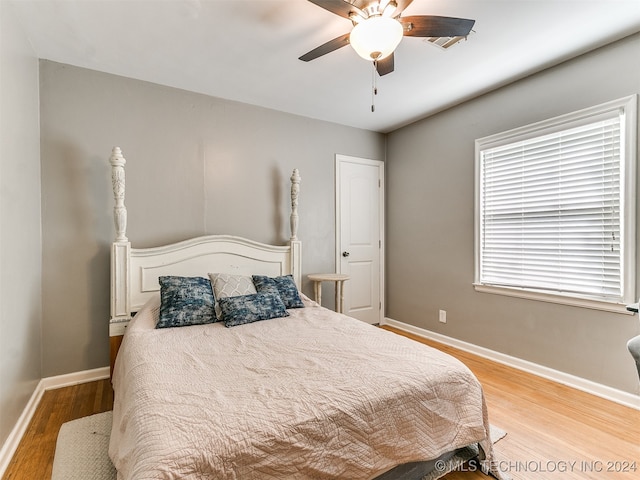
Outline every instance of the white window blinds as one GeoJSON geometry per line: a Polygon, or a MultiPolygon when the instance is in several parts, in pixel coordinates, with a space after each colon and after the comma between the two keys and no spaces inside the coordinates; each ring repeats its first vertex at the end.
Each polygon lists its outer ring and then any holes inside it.
{"type": "Polygon", "coordinates": [[[624,160],[624,109],[617,108],[564,124],[560,127],[518,136],[507,141],[481,143],[479,149],[479,211],[477,239],[479,243],[477,282],[484,285],[520,288],[564,294],[574,294],[616,302],[623,301],[625,294],[624,257],[625,253],[624,218],[625,165],[624,160]]]}

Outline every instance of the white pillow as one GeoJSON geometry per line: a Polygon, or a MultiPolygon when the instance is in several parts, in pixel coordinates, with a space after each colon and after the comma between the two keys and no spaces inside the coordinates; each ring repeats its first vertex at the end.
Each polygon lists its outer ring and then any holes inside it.
{"type": "Polygon", "coordinates": [[[257,292],[251,276],[245,275],[238,275],[219,273],[208,273],[215,298],[215,303],[214,307],[216,316],[218,320],[222,320],[222,313],[218,301],[221,298],[245,295],[256,294],[257,292]]]}

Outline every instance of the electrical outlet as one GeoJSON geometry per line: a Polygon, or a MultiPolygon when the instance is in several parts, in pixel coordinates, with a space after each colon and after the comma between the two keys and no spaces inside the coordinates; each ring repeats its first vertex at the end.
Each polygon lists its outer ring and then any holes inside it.
{"type": "Polygon", "coordinates": [[[447,323],[446,315],[446,311],[444,310],[439,310],[439,322],[443,323],[447,323]]]}

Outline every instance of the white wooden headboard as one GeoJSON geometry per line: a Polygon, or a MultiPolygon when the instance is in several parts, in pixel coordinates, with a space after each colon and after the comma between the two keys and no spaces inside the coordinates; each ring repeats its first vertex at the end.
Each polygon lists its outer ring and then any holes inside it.
{"type": "Polygon", "coordinates": [[[282,246],[269,245],[231,235],[212,235],[199,237],[168,245],[148,248],[132,248],[126,235],[127,213],[125,205],[125,160],[119,147],[114,147],[110,159],[115,202],[114,213],[116,235],[111,254],[111,315],[109,330],[111,337],[122,335],[130,319],[159,288],[158,278],[163,275],[198,276],[206,277],[209,272],[218,272],[240,274],[257,274],[273,276],[292,274],[297,285],[301,287],[301,242],[297,239],[298,217],[297,211],[300,177],[296,168],[291,176],[291,236],[289,242],[282,246]]]}

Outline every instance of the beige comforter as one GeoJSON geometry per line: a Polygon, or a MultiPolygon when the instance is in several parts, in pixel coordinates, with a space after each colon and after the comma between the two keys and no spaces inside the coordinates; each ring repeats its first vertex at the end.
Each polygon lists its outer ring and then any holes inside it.
{"type": "Polygon", "coordinates": [[[115,405],[110,455],[121,479],[370,479],[402,463],[436,458],[443,453],[478,441],[490,461],[492,453],[482,388],[465,365],[448,355],[408,339],[317,306],[289,311],[291,316],[228,328],[220,324],[154,330],[160,299],[154,299],[134,318],[125,336],[114,372],[115,405]]]}

